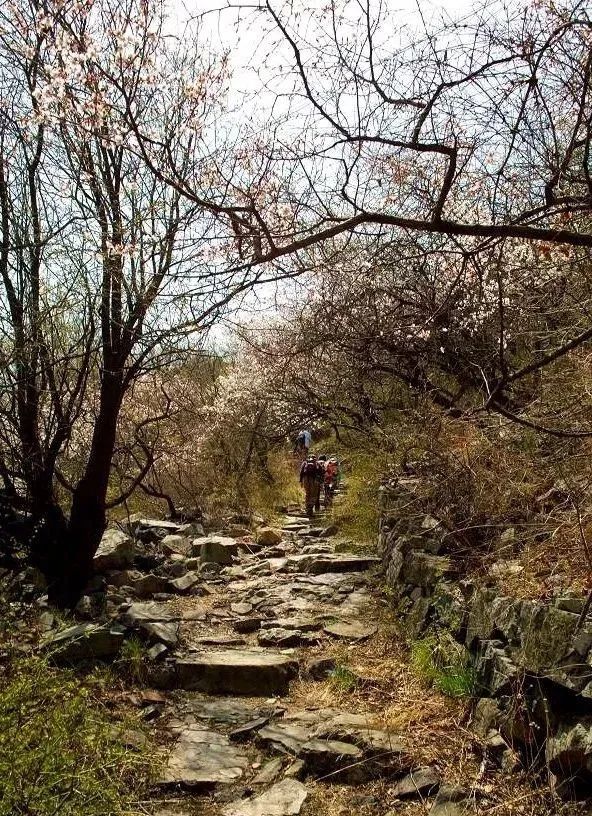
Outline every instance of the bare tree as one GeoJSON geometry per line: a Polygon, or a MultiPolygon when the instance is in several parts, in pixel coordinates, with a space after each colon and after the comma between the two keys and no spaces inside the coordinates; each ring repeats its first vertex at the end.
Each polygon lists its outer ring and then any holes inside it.
{"type": "MultiPolygon", "coordinates": [[[[217,219],[225,192],[218,190],[205,160],[215,135],[207,130],[223,110],[224,59],[218,63],[189,38],[170,47],[165,36],[165,8],[158,2],[104,0],[93,4],[31,0],[21,8],[3,8],[0,53],[2,101],[0,173],[2,350],[5,360],[1,385],[2,475],[9,490],[26,493],[27,506],[36,525],[32,553],[49,577],[51,597],[61,605],[74,603],[92,571],[92,560],[105,526],[107,508],[123,501],[152,465],[145,435],[136,435],[136,476],[127,481],[118,497],[110,494],[110,479],[118,435],[118,422],[124,397],[138,378],[176,359],[184,349],[199,347],[213,321],[235,298],[255,284],[262,273],[229,269],[222,253],[231,233],[230,222],[217,219]],[[155,168],[171,162],[200,179],[205,193],[200,202],[186,197],[155,168]],[[142,124],[144,140],[140,146],[123,112],[142,124]],[[192,120],[181,119],[191,110],[192,120]]],[[[159,419],[162,409],[157,400],[143,427],[159,419]]]]}
{"type": "MultiPolygon", "coordinates": [[[[286,276],[314,269],[318,259],[313,249],[323,244],[338,257],[351,237],[374,244],[380,264],[383,251],[396,244],[408,246],[410,254],[440,259],[446,270],[463,270],[447,296],[432,298],[432,317],[424,301],[420,319],[443,320],[441,311],[460,290],[469,327],[471,298],[477,311],[481,308],[474,293],[491,288],[487,268],[496,269],[497,331],[495,356],[455,362],[473,382],[475,372],[484,390],[486,407],[514,417],[519,403],[509,394],[534,374],[592,340],[588,307],[580,309],[572,331],[547,334],[547,340],[531,348],[527,362],[505,350],[509,329],[503,307],[507,290],[521,289],[524,264],[515,260],[522,246],[537,269],[532,294],[560,287],[564,267],[584,269],[590,258],[592,190],[590,155],[592,124],[590,36],[592,25],[588,10],[579,0],[560,10],[551,4],[501,6],[494,15],[489,5],[460,20],[429,24],[404,28],[384,4],[343,2],[320,10],[268,2],[236,7],[240,17],[248,14],[262,44],[257,54],[262,98],[273,100],[273,113],[256,111],[235,127],[236,139],[257,144],[257,151],[243,161],[238,154],[216,156],[211,170],[227,193],[217,212],[232,224],[234,259],[238,269],[254,264],[274,265],[286,276]],[[512,269],[522,270],[513,281],[512,269]]],[[[192,176],[169,156],[157,169],[189,201],[204,202],[192,176]]],[[[413,387],[422,386],[426,374],[405,366],[397,368],[413,387]]],[[[141,147],[151,143],[128,108],[126,115],[141,147]]],[[[586,281],[566,295],[575,301],[586,281]]],[[[448,405],[457,397],[439,394],[448,405]]],[[[428,378],[425,386],[437,395],[428,378]]]]}

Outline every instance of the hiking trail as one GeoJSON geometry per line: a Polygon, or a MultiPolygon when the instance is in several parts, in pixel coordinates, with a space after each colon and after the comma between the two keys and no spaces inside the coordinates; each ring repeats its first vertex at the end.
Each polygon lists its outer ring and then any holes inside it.
{"type": "MultiPolygon", "coordinates": [[[[387,814],[386,796],[395,803],[437,792],[440,781],[436,767],[421,767],[407,740],[381,726],[376,711],[365,710],[359,699],[354,706],[344,707],[338,686],[359,681],[336,657],[336,653],[364,649],[380,634],[381,623],[372,616],[379,559],[372,555],[342,551],[343,543],[333,541],[334,527],[323,525],[323,515],[310,520],[294,512],[283,517],[277,528],[264,530],[255,545],[245,537],[205,536],[201,542],[202,559],[212,559],[199,595],[163,600],[133,602],[123,613],[123,620],[173,649],[174,658],[152,668],[149,684],[167,691],[145,691],[140,702],[162,746],[156,799],[145,803],[148,813],[158,816],[279,816],[348,813],[352,802],[356,813],[387,814]],[[331,676],[336,680],[335,701],[315,701],[315,685],[331,676]],[[382,779],[390,784],[378,796],[376,786],[382,779]]],[[[435,816],[455,816],[466,811],[454,803],[455,789],[441,788],[431,812],[435,816]]]]}

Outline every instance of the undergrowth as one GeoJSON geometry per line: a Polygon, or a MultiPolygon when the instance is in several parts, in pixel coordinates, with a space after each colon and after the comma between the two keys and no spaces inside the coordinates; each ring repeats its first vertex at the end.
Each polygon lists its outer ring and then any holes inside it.
{"type": "Polygon", "coordinates": [[[4,670],[0,688],[0,816],[113,816],[132,813],[134,795],[142,786],[149,773],[150,763],[145,756],[125,748],[122,738],[126,723],[114,725],[93,695],[92,679],[85,686],[69,672],[51,668],[42,659],[30,658],[10,662],[4,670]]]}
{"type": "Polygon", "coordinates": [[[346,666],[339,664],[329,673],[329,681],[331,685],[344,692],[352,691],[356,686],[358,682],[358,676],[346,666]]]}
{"type": "Polygon", "coordinates": [[[468,652],[447,633],[443,632],[433,632],[420,639],[411,642],[410,647],[411,664],[418,676],[425,682],[436,687],[439,691],[451,697],[462,697],[473,696],[476,691],[476,673],[470,662],[468,652]]]}
{"type": "Polygon", "coordinates": [[[378,528],[378,488],[390,466],[391,458],[387,453],[372,448],[367,450],[348,450],[344,456],[344,478],[345,488],[334,508],[334,518],[343,534],[363,544],[375,544],[378,528]]]}

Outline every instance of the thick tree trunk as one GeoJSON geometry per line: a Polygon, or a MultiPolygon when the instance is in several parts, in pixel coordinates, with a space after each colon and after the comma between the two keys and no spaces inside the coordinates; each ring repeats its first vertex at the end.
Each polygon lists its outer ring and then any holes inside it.
{"type": "Polygon", "coordinates": [[[90,450],[85,471],[74,492],[65,541],[60,551],[60,559],[55,579],[50,588],[50,598],[56,605],[68,608],[76,604],[93,573],[93,560],[106,525],[106,503],[112,458],[116,440],[117,422],[122,399],[122,377],[104,372],[102,380],[99,411],[94,427],[90,450]]]}

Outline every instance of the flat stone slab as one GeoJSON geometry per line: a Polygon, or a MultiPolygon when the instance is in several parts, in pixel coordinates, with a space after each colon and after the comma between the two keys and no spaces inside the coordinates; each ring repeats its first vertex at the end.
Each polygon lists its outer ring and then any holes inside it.
{"type": "Polygon", "coordinates": [[[270,784],[275,781],[280,774],[284,765],[284,759],[281,757],[275,757],[265,763],[261,769],[257,774],[252,781],[253,785],[265,785],[270,784]]]}
{"type": "Polygon", "coordinates": [[[178,644],[179,636],[179,629],[178,625],[172,622],[142,621],[139,624],[139,631],[143,634],[153,643],[161,643],[170,648],[174,648],[178,644]]]}
{"type": "Polygon", "coordinates": [[[440,776],[436,768],[432,767],[424,767],[411,772],[398,782],[395,785],[392,791],[393,795],[400,799],[424,796],[436,792],[440,783],[440,776]]]}
{"type": "Polygon", "coordinates": [[[241,602],[237,602],[235,603],[231,603],[230,608],[233,613],[243,616],[248,615],[253,612],[253,607],[251,603],[241,602]]]}
{"type": "Polygon", "coordinates": [[[313,618],[303,618],[294,617],[290,618],[273,619],[262,621],[261,626],[262,629],[273,629],[277,628],[285,630],[297,630],[301,632],[309,632],[318,631],[322,626],[322,622],[313,618]]]}
{"type": "Polygon", "coordinates": [[[230,646],[245,645],[246,641],[241,637],[229,635],[210,635],[208,636],[204,636],[197,639],[196,643],[202,646],[230,646]]]}
{"type": "Polygon", "coordinates": [[[82,623],[57,632],[51,631],[45,635],[40,644],[41,650],[48,653],[51,659],[55,662],[67,664],[85,660],[104,659],[111,659],[119,653],[124,641],[124,629],[116,624],[102,626],[94,623],[82,623]]]}
{"type": "Polygon", "coordinates": [[[330,624],[324,626],[324,632],[338,639],[362,641],[369,638],[375,634],[378,630],[376,626],[368,626],[358,621],[344,621],[330,624]]]}
{"type": "Polygon", "coordinates": [[[274,711],[270,708],[254,708],[241,698],[215,698],[192,694],[190,698],[186,700],[183,709],[191,719],[208,721],[213,723],[238,727],[246,724],[261,716],[271,716],[274,711]]]}
{"type": "Polygon", "coordinates": [[[297,630],[271,629],[267,629],[261,631],[258,635],[257,640],[258,644],[264,647],[291,648],[303,645],[309,642],[316,642],[315,640],[309,641],[310,636],[303,633],[297,630]]]}
{"type": "Polygon", "coordinates": [[[367,583],[367,578],[363,573],[357,572],[352,573],[324,573],[319,575],[297,576],[295,581],[301,585],[334,587],[337,590],[344,586],[361,585],[367,583]]]}
{"type": "Polygon", "coordinates": [[[298,816],[307,797],[307,790],[301,782],[293,779],[283,779],[260,795],[252,798],[231,803],[222,810],[223,816],[298,816]]]}
{"type": "Polygon", "coordinates": [[[340,573],[364,571],[380,564],[381,560],[379,558],[370,556],[342,556],[329,556],[310,559],[305,568],[306,572],[316,575],[326,573],[340,573]]]}
{"type": "Polygon", "coordinates": [[[371,716],[326,709],[288,713],[280,720],[271,722],[259,730],[255,739],[256,743],[279,752],[299,758],[303,763],[302,771],[317,778],[327,776],[331,781],[348,784],[362,784],[377,777],[399,775],[411,769],[411,760],[401,740],[389,733],[372,728],[371,716]]]}
{"type": "Polygon", "coordinates": [[[362,763],[364,756],[363,751],[353,744],[334,740],[311,739],[303,745],[299,754],[305,765],[305,772],[313,774],[317,777],[330,776],[332,781],[342,783],[360,783],[366,781],[369,777],[367,763],[362,763]]]}
{"type": "Polygon", "coordinates": [[[249,763],[248,758],[223,735],[213,731],[191,727],[183,732],[173,747],[164,770],[157,784],[166,786],[177,785],[188,788],[210,788],[220,784],[230,784],[241,778],[249,763]]]}
{"type": "Polygon", "coordinates": [[[258,731],[257,742],[263,745],[272,747],[282,753],[286,753],[298,756],[303,746],[311,738],[311,729],[302,724],[291,722],[273,722],[258,731]]]}
{"type": "Polygon", "coordinates": [[[271,716],[262,716],[249,721],[230,732],[229,739],[234,742],[246,742],[250,741],[255,733],[269,722],[271,716]]]}
{"type": "Polygon", "coordinates": [[[197,690],[212,694],[232,694],[254,696],[284,695],[288,693],[290,681],[295,677],[298,671],[298,662],[290,656],[267,651],[243,650],[232,650],[228,649],[203,653],[176,661],[178,687],[188,690],[197,690]]]}
{"type": "Polygon", "coordinates": [[[139,625],[142,622],[170,622],[177,619],[169,610],[165,605],[154,602],[147,602],[143,603],[134,603],[124,612],[120,616],[120,620],[127,625],[134,627],[139,625]]]}
{"type": "Polygon", "coordinates": [[[180,525],[174,522],[161,519],[139,518],[131,520],[131,526],[136,530],[140,528],[149,529],[156,529],[174,532],[179,530],[180,525]]]}

